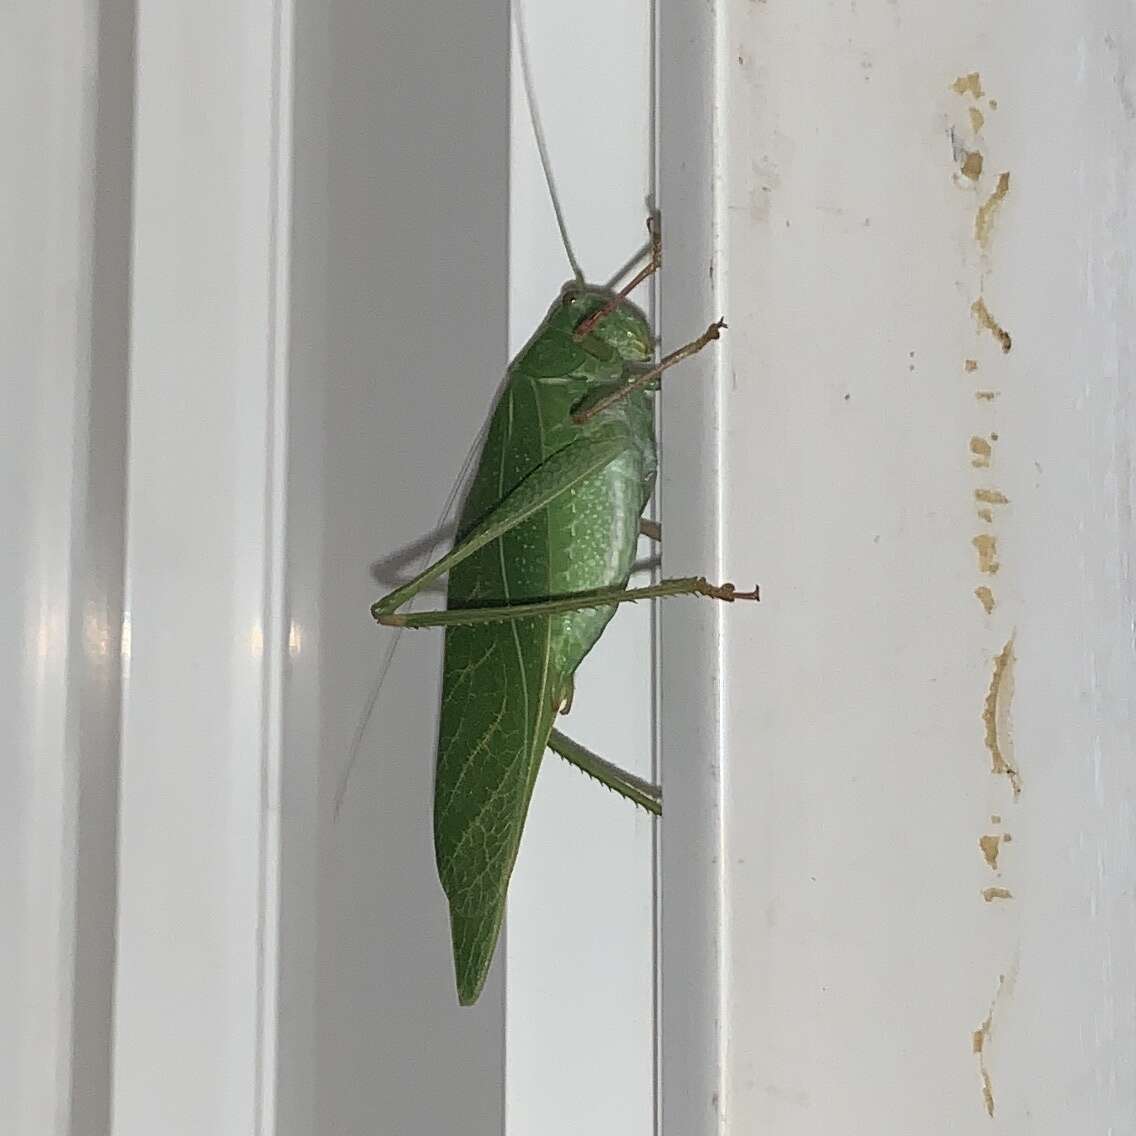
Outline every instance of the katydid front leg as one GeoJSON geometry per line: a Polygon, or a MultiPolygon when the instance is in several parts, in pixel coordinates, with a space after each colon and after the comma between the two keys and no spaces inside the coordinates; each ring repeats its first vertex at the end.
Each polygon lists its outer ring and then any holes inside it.
{"type": "Polygon", "coordinates": [[[399,616],[396,610],[422,590],[425,586],[487,544],[499,538],[629,450],[629,443],[623,436],[606,439],[601,435],[577,441],[552,455],[516,486],[461,543],[414,579],[374,603],[371,614],[380,624],[399,627],[464,626],[565,613],[644,599],[686,594],[700,595],[729,602],[739,599],[758,600],[758,591],[738,593],[732,584],[713,585],[700,577],[667,580],[642,588],[609,588],[558,598],[497,607],[425,612],[399,616]]]}
{"type": "Polygon", "coordinates": [[[593,400],[587,400],[572,416],[572,421],[578,425],[582,425],[598,414],[637,392],[645,389],[660,376],[663,372],[700,351],[710,342],[719,338],[721,330],[727,327],[724,319],[720,319],[708,327],[702,335],[665,356],[659,363],[631,381],[611,392],[593,400]]]}
{"type": "Polygon", "coordinates": [[[662,241],[661,216],[657,210],[647,218],[647,227],[650,239],[650,254],[648,263],[605,305],[584,320],[575,331],[574,336],[577,342],[583,341],[595,327],[621,304],[625,302],[636,287],[662,268],[662,241]]]}

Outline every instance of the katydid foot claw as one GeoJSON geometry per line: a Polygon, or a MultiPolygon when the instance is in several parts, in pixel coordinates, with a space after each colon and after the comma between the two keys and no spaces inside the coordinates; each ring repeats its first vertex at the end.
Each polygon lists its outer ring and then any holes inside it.
{"type": "Polygon", "coordinates": [[[733,584],[729,582],[718,585],[711,585],[706,580],[702,579],[698,590],[700,594],[727,602],[733,602],[737,600],[741,600],[758,602],[760,598],[760,589],[758,585],[750,592],[738,592],[733,584]]]}

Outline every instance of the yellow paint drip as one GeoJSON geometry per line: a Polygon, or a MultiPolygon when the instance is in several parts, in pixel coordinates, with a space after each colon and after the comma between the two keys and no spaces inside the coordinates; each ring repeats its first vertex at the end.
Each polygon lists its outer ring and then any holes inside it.
{"type": "Polygon", "coordinates": [[[1012,347],[1012,337],[994,318],[985,304],[984,298],[980,296],[971,306],[971,310],[980,328],[989,331],[999,343],[1004,353],[1008,353],[1012,347]]]}
{"type": "Polygon", "coordinates": [[[1010,186],[1010,172],[1004,172],[999,175],[995,188],[987,199],[978,209],[975,220],[975,237],[978,243],[984,250],[988,248],[994,221],[998,209],[1008,193],[1010,186]]]}
{"type": "Polygon", "coordinates": [[[1000,564],[997,558],[997,538],[989,534],[980,534],[972,538],[971,544],[975,547],[978,557],[978,563],[979,571],[988,575],[994,575],[1000,570],[1000,564]]]}
{"type": "Polygon", "coordinates": [[[998,834],[988,834],[980,837],[978,843],[981,851],[986,862],[991,869],[996,871],[1000,848],[1001,838],[998,834]]]}
{"type": "Polygon", "coordinates": [[[958,77],[951,85],[951,90],[960,95],[969,95],[976,100],[983,97],[984,93],[981,83],[980,73],[973,72],[958,77]]]}
{"type": "Polygon", "coordinates": [[[1001,492],[994,489],[981,488],[975,490],[975,499],[979,502],[994,505],[1004,505],[1009,503],[1009,499],[1001,492]]]}
{"type": "Polygon", "coordinates": [[[1011,748],[1010,711],[1013,689],[1014,640],[1012,636],[995,660],[982,715],[985,729],[985,743],[991,757],[991,770],[993,774],[1008,777],[1015,800],[1020,794],[1022,786],[1020,774],[1013,762],[1011,748]]]}

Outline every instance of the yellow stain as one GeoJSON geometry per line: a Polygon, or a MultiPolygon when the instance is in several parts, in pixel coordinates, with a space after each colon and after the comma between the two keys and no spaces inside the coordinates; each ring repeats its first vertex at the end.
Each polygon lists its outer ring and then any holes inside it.
{"type": "Polygon", "coordinates": [[[978,209],[975,221],[975,237],[980,246],[984,249],[988,247],[996,214],[1010,187],[1010,172],[1004,172],[1000,174],[995,188],[985,202],[978,209]]]}
{"type": "Polygon", "coordinates": [[[984,93],[981,82],[980,74],[976,71],[958,77],[951,85],[951,90],[960,95],[969,95],[976,100],[983,97],[984,93]]]}
{"type": "Polygon", "coordinates": [[[999,343],[1004,353],[1009,353],[1012,347],[1012,337],[994,318],[985,304],[984,298],[980,296],[971,306],[971,310],[980,328],[989,331],[999,343]]]}
{"type": "Polygon", "coordinates": [[[1013,691],[1013,652],[1014,640],[1012,636],[995,659],[982,714],[985,733],[985,743],[991,757],[992,774],[1006,776],[1010,783],[1015,800],[1020,794],[1022,786],[1020,774],[1013,762],[1011,752],[1010,707],[1013,691]]]}
{"type": "Polygon", "coordinates": [[[993,505],[1004,505],[1009,503],[1009,499],[1000,491],[992,489],[981,488],[975,490],[975,497],[976,501],[993,505]]]}

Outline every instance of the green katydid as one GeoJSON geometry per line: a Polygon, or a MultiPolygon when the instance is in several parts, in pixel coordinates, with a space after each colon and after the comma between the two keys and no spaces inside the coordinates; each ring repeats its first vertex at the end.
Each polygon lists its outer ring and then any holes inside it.
{"type": "Polygon", "coordinates": [[[445,628],[444,674],[435,785],[434,826],[437,867],[449,904],[459,1002],[471,1005],[482,989],[499,936],[510,878],[537,773],[546,747],[653,813],[662,811],[659,790],[612,765],[552,728],[556,716],[570,704],[575,671],[622,602],[687,593],[728,601],[758,597],[698,578],[667,580],[642,588],[627,588],[645,507],[651,496],[657,468],[652,390],[662,372],[719,337],[722,321],[652,367],[653,339],[646,317],[625,299],[632,289],[661,264],[661,240],[654,220],[651,261],[621,292],[570,284],[510,369],[492,415],[474,478],[466,497],[453,550],[372,606],[373,617],[385,626],[445,628]],[[448,571],[447,611],[401,614],[397,611],[431,582],[448,571]]]}

